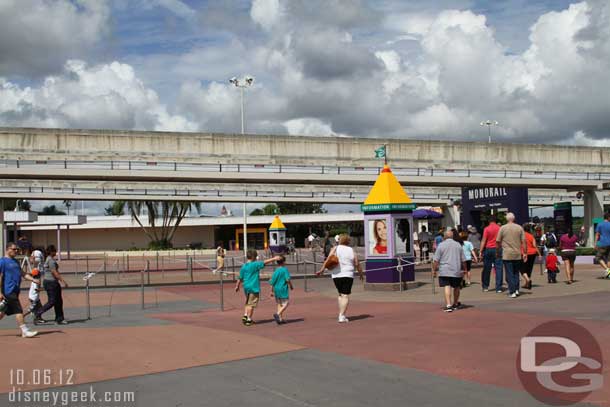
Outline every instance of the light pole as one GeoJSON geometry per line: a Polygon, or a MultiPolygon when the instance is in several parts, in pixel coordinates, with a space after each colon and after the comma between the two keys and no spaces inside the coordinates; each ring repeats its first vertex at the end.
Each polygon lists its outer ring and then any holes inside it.
{"type": "Polygon", "coordinates": [[[243,80],[237,79],[235,76],[228,81],[236,87],[240,89],[241,105],[241,134],[244,135],[244,89],[250,87],[254,81],[254,77],[246,76],[243,80]]]}
{"type": "MultiPolygon", "coordinates": [[[[235,76],[228,81],[240,90],[241,106],[241,134],[244,135],[245,134],[244,121],[244,89],[250,87],[255,79],[250,76],[246,76],[243,80],[239,80],[235,76]]],[[[244,258],[248,257],[247,256],[247,204],[244,200],[243,205],[243,244],[244,258]]]]}
{"type": "Polygon", "coordinates": [[[497,126],[500,124],[496,121],[487,120],[480,123],[481,126],[487,126],[488,128],[488,143],[491,143],[491,126],[493,125],[497,126]]]}

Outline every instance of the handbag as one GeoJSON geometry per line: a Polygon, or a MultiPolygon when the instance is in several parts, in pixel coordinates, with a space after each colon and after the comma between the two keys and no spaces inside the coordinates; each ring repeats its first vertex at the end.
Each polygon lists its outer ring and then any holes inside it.
{"type": "Polygon", "coordinates": [[[339,266],[339,261],[338,257],[334,254],[330,254],[327,258],[325,262],[325,268],[328,269],[334,269],[338,264],[339,266]]]}

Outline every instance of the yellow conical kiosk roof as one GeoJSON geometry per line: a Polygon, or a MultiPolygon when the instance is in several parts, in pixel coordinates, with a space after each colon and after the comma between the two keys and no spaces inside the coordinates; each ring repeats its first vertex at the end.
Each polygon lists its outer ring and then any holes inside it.
{"type": "Polygon", "coordinates": [[[269,230],[286,230],[286,228],[285,226],[280,219],[278,215],[275,215],[274,219],[269,228],[269,230]]]}
{"type": "Polygon", "coordinates": [[[388,165],[385,165],[368,195],[361,208],[365,212],[408,211],[412,211],[416,206],[404,190],[397,179],[392,172],[388,165]]]}

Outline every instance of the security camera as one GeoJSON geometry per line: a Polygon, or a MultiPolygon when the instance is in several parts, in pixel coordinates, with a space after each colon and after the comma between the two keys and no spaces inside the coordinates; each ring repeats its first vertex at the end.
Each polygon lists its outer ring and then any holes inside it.
{"type": "Polygon", "coordinates": [[[231,77],[233,78],[229,79],[229,82],[235,84],[237,84],[237,78],[235,77],[231,77]]]}
{"type": "Polygon", "coordinates": [[[254,80],[254,78],[249,76],[248,75],[245,79],[245,80],[248,85],[251,85],[254,80]]]}
{"type": "Polygon", "coordinates": [[[582,199],[584,195],[584,192],[583,191],[579,191],[578,193],[577,191],[576,198],[578,199],[582,199]]]}

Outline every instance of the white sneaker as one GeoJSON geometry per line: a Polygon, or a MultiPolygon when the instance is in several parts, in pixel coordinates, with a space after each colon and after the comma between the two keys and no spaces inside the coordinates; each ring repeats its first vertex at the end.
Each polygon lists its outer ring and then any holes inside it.
{"type": "Polygon", "coordinates": [[[338,322],[341,323],[345,323],[349,322],[349,319],[343,315],[340,315],[338,319],[338,322]]]}
{"type": "Polygon", "coordinates": [[[518,296],[520,295],[520,292],[518,290],[514,293],[518,296]]]}
{"type": "Polygon", "coordinates": [[[510,294],[510,298],[516,298],[518,297],[517,293],[512,293],[514,294],[510,294]]]}
{"type": "Polygon", "coordinates": [[[34,337],[39,333],[36,331],[27,330],[27,331],[22,332],[22,337],[25,338],[30,338],[34,337]]]}

